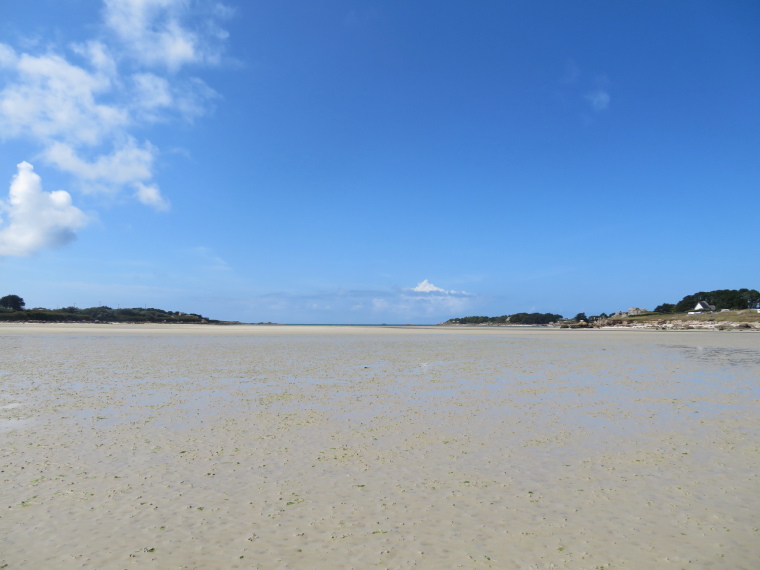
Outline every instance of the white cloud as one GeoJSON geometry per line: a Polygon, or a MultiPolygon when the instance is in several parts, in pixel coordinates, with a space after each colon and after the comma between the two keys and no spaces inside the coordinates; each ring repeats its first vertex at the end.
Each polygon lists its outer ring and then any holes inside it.
{"type": "Polygon", "coordinates": [[[171,82],[167,78],[151,73],[136,73],[129,78],[132,86],[132,93],[129,104],[135,121],[149,123],[166,122],[177,117],[190,123],[196,118],[206,113],[212,100],[218,97],[217,93],[201,80],[195,77],[182,81],[173,78],[171,82]]]}
{"type": "Polygon", "coordinates": [[[136,196],[139,202],[152,207],[160,211],[167,211],[170,207],[169,202],[162,196],[158,188],[154,185],[148,186],[139,182],[135,183],[136,191],[136,196]]]}
{"type": "Polygon", "coordinates": [[[17,58],[15,51],[11,47],[4,44],[0,43],[0,68],[6,68],[15,65],[17,58]]]}
{"type": "Polygon", "coordinates": [[[418,292],[446,292],[445,290],[441,289],[430,283],[425,279],[416,286],[411,290],[418,292]]]}
{"type": "Polygon", "coordinates": [[[0,140],[25,139],[38,145],[40,159],[73,177],[75,189],[91,194],[114,196],[124,191],[141,203],[159,210],[168,209],[169,205],[153,178],[158,149],[147,140],[137,140],[136,131],[152,124],[179,120],[190,122],[208,111],[210,102],[219,95],[200,79],[181,72],[189,64],[214,64],[219,63],[227,34],[216,22],[231,16],[232,10],[212,0],[103,0],[103,35],[63,47],[49,47],[36,53],[23,53],[6,44],[0,44],[0,140]]]}
{"type": "Polygon", "coordinates": [[[77,145],[96,145],[115,130],[125,128],[129,123],[129,116],[126,110],[115,105],[98,102],[98,97],[113,89],[112,79],[101,72],[87,70],[71,63],[59,54],[48,54],[37,56],[22,54],[11,63],[15,76],[0,93],[0,132],[3,138],[23,137],[45,142],[58,140],[77,145]]]}
{"type": "Polygon", "coordinates": [[[464,291],[447,290],[436,286],[425,279],[412,288],[406,288],[394,295],[388,295],[372,298],[371,305],[374,312],[381,313],[393,313],[403,316],[431,316],[440,314],[444,311],[462,311],[470,305],[475,295],[464,291]]]}
{"type": "Polygon", "coordinates": [[[0,202],[0,255],[11,256],[26,256],[45,248],[65,245],[76,238],[76,231],[87,224],[88,218],[82,211],[72,205],[72,199],[68,192],[61,190],[47,193],[43,191],[40,177],[34,172],[31,164],[23,162],[18,165],[18,173],[14,177],[10,187],[9,198],[6,203],[0,202]]]}
{"type": "Polygon", "coordinates": [[[90,64],[92,68],[109,76],[117,76],[117,66],[110,49],[103,42],[93,40],[82,44],[73,44],[71,48],[73,52],[85,58],[90,64]]]}
{"type": "Polygon", "coordinates": [[[118,147],[107,154],[99,155],[90,161],[82,158],[73,147],[64,143],[54,142],[42,153],[45,159],[60,170],[75,176],[86,193],[116,193],[123,185],[133,185],[137,182],[146,181],[152,178],[152,163],[158,151],[148,142],[141,147],[130,137],[118,143],[118,147]]]}
{"type": "Polygon", "coordinates": [[[599,89],[594,91],[593,91],[586,94],[586,98],[592,106],[596,111],[604,111],[609,107],[610,103],[610,95],[604,90],[599,89]]]}
{"type": "Polygon", "coordinates": [[[190,3],[185,0],[105,0],[104,18],[107,26],[116,34],[129,55],[143,65],[160,67],[164,67],[171,72],[177,72],[183,65],[201,63],[218,63],[221,57],[222,43],[227,37],[227,33],[216,25],[214,18],[226,18],[231,11],[222,5],[212,5],[207,17],[191,22],[193,14],[189,11],[190,3]]]}
{"type": "Polygon", "coordinates": [[[174,98],[172,94],[169,82],[166,78],[150,73],[138,73],[131,76],[135,85],[136,97],[140,107],[147,110],[154,110],[166,108],[172,105],[174,98]]]}
{"type": "Polygon", "coordinates": [[[466,296],[471,294],[464,291],[445,290],[436,286],[426,279],[419,283],[418,283],[416,287],[409,289],[412,291],[420,293],[441,293],[447,295],[461,295],[466,296]]]}

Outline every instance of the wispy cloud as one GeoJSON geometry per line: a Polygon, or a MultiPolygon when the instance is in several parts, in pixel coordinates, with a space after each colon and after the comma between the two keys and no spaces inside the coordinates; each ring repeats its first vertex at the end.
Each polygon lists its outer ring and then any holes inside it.
{"type": "Polygon", "coordinates": [[[597,89],[586,94],[585,98],[592,106],[594,110],[599,111],[603,111],[607,110],[610,104],[610,96],[608,92],[601,89],[597,89]]]}
{"type": "Polygon", "coordinates": [[[39,150],[37,157],[47,165],[70,175],[76,189],[86,193],[113,196],[125,192],[141,203],[158,210],[167,210],[169,205],[154,177],[154,166],[160,150],[147,139],[139,140],[136,133],[153,124],[174,121],[191,122],[208,111],[217,94],[199,78],[186,73],[189,66],[214,65],[220,63],[228,33],[220,27],[220,22],[232,15],[231,9],[210,0],[104,0],[101,32],[84,41],[63,46],[49,46],[34,53],[20,52],[9,45],[0,43],[0,135],[1,140],[23,139],[35,143],[39,150]]]}
{"type": "Polygon", "coordinates": [[[157,186],[153,185],[146,185],[140,182],[136,182],[136,196],[139,202],[152,207],[158,210],[168,210],[170,206],[168,200],[162,196],[157,186]]]}
{"type": "Polygon", "coordinates": [[[88,160],[75,147],[61,142],[51,142],[41,155],[46,162],[60,170],[74,176],[84,192],[94,194],[115,194],[130,186],[136,191],[139,184],[149,181],[153,176],[153,163],[158,152],[157,148],[146,141],[141,145],[133,137],[127,137],[115,143],[110,153],[98,155],[88,160]]]}
{"type": "Polygon", "coordinates": [[[576,82],[579,78],[581,74],[580,69],[574,61],[568,60],[565,65],[565,68],[562,74],[560,79],[561,83],[568,84],[572,84],[576,82]]]}
{"type": "Polygon", "coordinates": [[[192,249],[191,251],[194,256],[201,261],[204,270],[208,270],[217,271],[221,270],[228,271],[231,269],[228,263],[211,248],[204,246],[199,246],[192,249]]]}
{"type": "Polygon", "coordinates": [[[600,112],[606,111],[610,107],[611,99],[609,86],[610,82],[607,76],[599,75],[594,78],[595,88],[592,89],[586,92],[585,97],[586,101],[590,104],[595,111],[600,112]]]}
{"type": "Polygon", "coordinates": [[[73,206],[70,194],[62,190],[47,193],[42,190],[41,180],[29,163],[23,162],[18,166],[18,172],[11,183],[8,202],[0,202],[0,255],[25,256],[43,248],[65,245],[76,238],[76,231],[88,222],[87,216],[80,210],[73,206]]]}
{"type": "Polygon", "coordinates": [[[567,60],[565,67],[559,78],[559,82],[564,86],[563,89],[573,93],[573,96],[580,98],[596,112],[602,112],[609,109],[611,102],[611,96],[609,86],[610,82],[607,76],[603,75],[598,75],[593,78],[583,74],[579,66],[573,60],[567,60]]]}
{"type": "Polygon", "coordinates": [[[198,63],[215,64],[219,62],[228,33],[218,25],[218,20],[232,16],[232,9],[221,4],[213,3],[198,6],[199,10],[191,14],[187,0],[105,0],[104,18],[106,25],[116,36],[127,54],[143,65],[162,67],[173,73],[185,65],[198,63]]]}

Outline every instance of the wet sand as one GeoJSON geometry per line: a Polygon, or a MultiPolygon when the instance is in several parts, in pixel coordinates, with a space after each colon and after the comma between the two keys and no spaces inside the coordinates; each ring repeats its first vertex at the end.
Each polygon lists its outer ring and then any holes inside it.
{"type": "Polygon", "coordinates": [[[756,568],[760,555],[760,334],[731,332],[576,331],[522,328],[219,327],[184,325],[0,325],[0,568],[296,568],[605,568],[756,568]]]}

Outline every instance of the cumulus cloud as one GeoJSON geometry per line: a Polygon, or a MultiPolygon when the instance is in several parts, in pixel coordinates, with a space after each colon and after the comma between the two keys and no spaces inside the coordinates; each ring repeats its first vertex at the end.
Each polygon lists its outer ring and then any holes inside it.
{"type": "Polygon", "coordinates": [[[0,141],[23,139],[37,144],[40,158],[46,163],[72,176],[75,190],[114,197],[123,191],[141,203],[158,210],[166,210],[170,205],[154,179],[158,149],[147,140],[137,140],[135,133],[149,125],[177,120],[191,122],[208,111],[217,94],[202,80],[184,72],[188,66],[217,64],[220,60],[227,34],[217,23],[231,15],[231,10],[212,0],[103,0],[103,34],[78,43],[49,47],[37,53],[24,53],[0,42],[0,141]]]}
{"type": "Polygon", "coordinates": [[[416,286],[411,290],[418,292],[446,292],[445,290],[441,289],[430,283],[425,279],[416,286]]]}
{"type": "Polygon", "coordinates": [[[467,292],[463,291],[446,290],[438,287],[431,283],[426,279],[419,283],[418,283],[416,287],[410,289],[411,291],[421,293],[442,293],[448,295],[462,295],[466,296],[469,295],[467,292]]]}
{"type": "Polygon", "coordinates": [[[586,98],[592,106],[596,111],[603,111],[609,108],[610,102],[610,95],[604,90],[599,89],[590,92],[586,94],[586,98]]]}
{"type": "Polygon", "coordinates": [[[46,54],[38,56],[23,54],[16,56],[15,51],[9,67],[13,74],[0,94],[0,128],[3,138],[24,137],[42,142],[61,141],[76,145],[97,145],[113,132],[124,128],[130,123],[127,110],[116,105],[99,102],[98,98],[112,89],[114,85],[112,79],[98,70],[88,70],[73,64],[59,54],[46,54]]]}
{"type": "Polygon", "coordinates": [[[400,315],[419,316],[432,316],[440,314],[444,311],[461,311],[468,307],[475,296],[465,291],[447,290],[434,285],[425,279],[412,288],[402,289],[398,294],[374,297],[371,301],[372,310],[379,313],[388,312],[400,315]]]}
{"type": "Polygon", "coordinates": [[[44,248],[65,245],[76,238],[76,231],[88,223],[88,217],[72,204],[72,199],[68,192],[61,190],[47,193],[43,191],[40,177],[34,172],[31,164],[23,162],[17,165],[18,171],[12,181],[7,202],[0,202],[0,255],[11,256],[26,256],[44,248]]]}

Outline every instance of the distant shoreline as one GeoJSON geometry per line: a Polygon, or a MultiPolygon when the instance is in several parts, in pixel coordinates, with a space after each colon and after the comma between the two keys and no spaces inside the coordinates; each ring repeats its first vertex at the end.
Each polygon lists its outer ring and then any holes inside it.
{"type": "Polygon", "coordinates": [[[742,318],[727,319],[711,318],[707,315],[680,315],[675,319],[652,318],[654,315],[608,319],[591,323],[579,323],[569,322],[545,324],[497,323],[466,323],[462,324],[445,322],[434,324],[370,324],[320,323],[316,324],[263,322],[251,323],[236,321],[207,321],[203,322],[159,321],[107,321],[61,320],[57,321],[45,320],[1,320],[0,326],[6,325],[21,326],[28,325],[73,326],[143,326],[147,327],[168,326],[184,328],[189,325],[193,325],[230,328],[241,327],[313,327],[358,328],[364,327],[379,328],[404,328],[427,327],[439,329],[534,329],[557,330],[630,330],[673,331],[702,330],[760,332],[760,313],[756,319],[742,318]]]}
{"type": "Polygon", "coordinates": [[[614,316],[590,322],[578,322],[566,320],[545,324],[530,324],[501,322],[459,323],[443,322],[436,326],[481,328],[498,327],[536,327],[578,330],[576,329],[589,330],[601,329],[608,330],[622,329],[657,330],[717,330],[760,331],[760,313],[754,309],[743,309],[745,310],[689,314],[685,313],[669,314],[647,312],[638,315],[614,316]]]}

